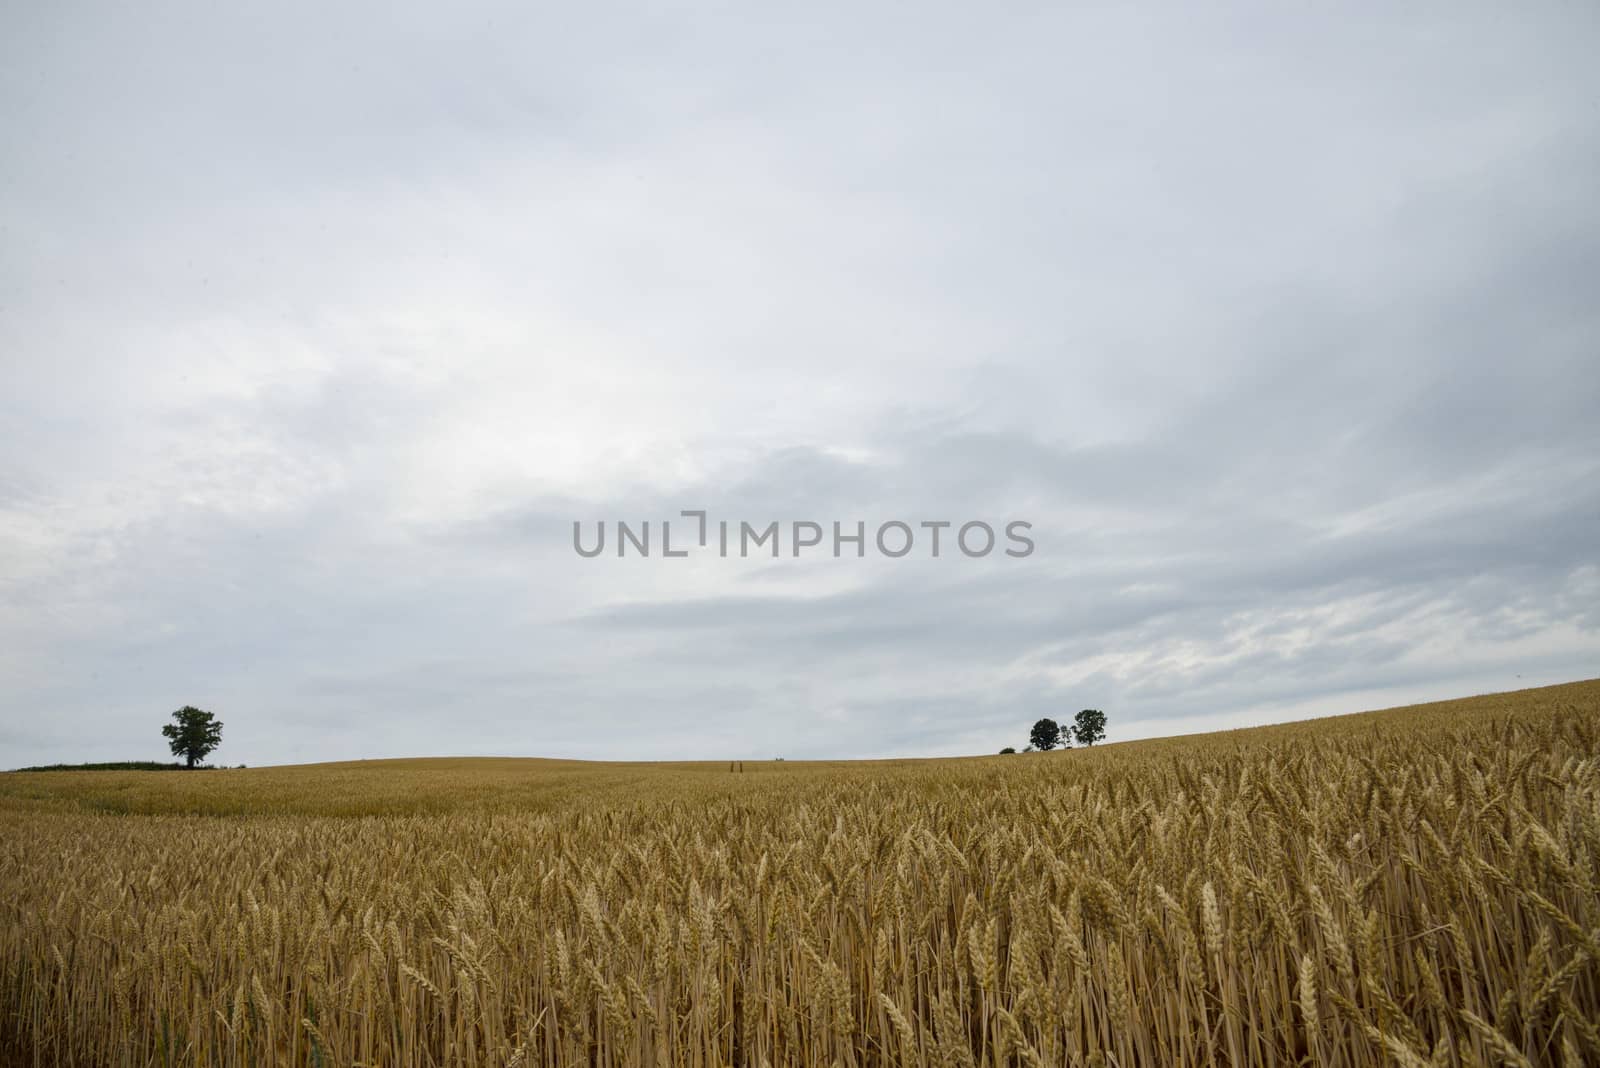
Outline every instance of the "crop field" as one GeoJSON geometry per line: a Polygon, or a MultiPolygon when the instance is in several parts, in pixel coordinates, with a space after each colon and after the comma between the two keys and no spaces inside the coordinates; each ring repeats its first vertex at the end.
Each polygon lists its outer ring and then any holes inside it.
{"type": "Polygon", "coordinates": [[[203,772],[43,772],[0,775],[0,1064],[109,1066],[899,1065],[1600,1065],[1600,681],[1280,726],[1064,752],[931,761],[639,765],[526,760],[418,760],[203,772]]]}

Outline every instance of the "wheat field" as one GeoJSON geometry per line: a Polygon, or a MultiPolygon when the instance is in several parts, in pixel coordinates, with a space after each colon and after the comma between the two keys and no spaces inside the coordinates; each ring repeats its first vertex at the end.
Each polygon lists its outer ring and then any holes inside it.
{"type": "Polygon", "coordinates": [[[1600,681],[1280,726],[1057,753],[933,761],[633,765],[511,760],[401,761],[194,773],[62,772],[0,774],[0,1064],[94,1066],[901,1065],[1600,1065],[1600,681]]]}

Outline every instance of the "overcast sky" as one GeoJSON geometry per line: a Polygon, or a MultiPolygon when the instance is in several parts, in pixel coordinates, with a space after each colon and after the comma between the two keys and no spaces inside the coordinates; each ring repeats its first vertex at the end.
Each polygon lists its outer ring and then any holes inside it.
{"type": "Polygon", "coordinates": [[[637,759],[950,755],[1021,745],[1034,718],[1104,708],[1117,741],[1600,676],[1600,9],[1587,4],[1095,9],[872,6],[273,5],[30,3],[0,9],[0,763],[167,758],[159,724],[183,703],[221,716],[227,764],[475,753],[637,759]],[[684,508],[735,522],[1031,521],[1032,555],[801,556],[679,559],[577,556],[571,524],[672,519],[684,508]]]}

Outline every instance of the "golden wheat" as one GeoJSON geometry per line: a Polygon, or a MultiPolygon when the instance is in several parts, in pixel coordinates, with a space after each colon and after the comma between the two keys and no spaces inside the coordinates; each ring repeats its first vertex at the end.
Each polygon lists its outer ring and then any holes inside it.
{"type": "Polygon", "coordinates": [[[1584,684],[1196,738],[972,760],[815,764],[589,765],[549,761],[384,762],[206,773],[22,773],[0,776],[0,1058],[41,1065],[343,1066],[664,1065],[1427,1065],[1600,1063],[1600,689],[1584,684]]]}

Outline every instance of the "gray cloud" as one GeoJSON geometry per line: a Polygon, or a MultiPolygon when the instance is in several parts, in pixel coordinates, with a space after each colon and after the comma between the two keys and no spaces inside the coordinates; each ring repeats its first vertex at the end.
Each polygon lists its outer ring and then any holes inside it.
{"type": "Polygon", "coordinates": [[[458,752],[623,758],[946,754],[1015,745],[1035,716],[1103,706],[1117,738],[1233,725],[1600,674],[1600,320],[1592,295],[1600,263],[1594,11],[1337,12],[1046,10],[987,20],[966,9],[821,6],[776,19],[768,12],[284,6],[251,17],[196,5],[18,7],[0,21],[0,468],[0,764],[159,756],[158,720],[184,702],[216,708],[229,726],[221,759],[252,762],[458,752]],[[1038,550],[1028,559],[579,560],[570,549],[571,521],[668,519],[687,507],[732,520],[1031,519],[1038,550]]]}

